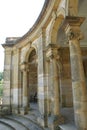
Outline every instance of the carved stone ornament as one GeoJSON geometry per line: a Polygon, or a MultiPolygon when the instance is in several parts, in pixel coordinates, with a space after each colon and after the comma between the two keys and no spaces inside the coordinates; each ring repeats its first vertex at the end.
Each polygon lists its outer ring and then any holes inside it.
{"type": "Polygon", "coordinates": [[[20,70],[23,71],[29,71],[29,66],[25,61],[21,63],[20,66],[20,70]]]}
{"type": "Polygon", "coordinates": [[[46,57],[51,59],[55,58],[57,61],[59,59],[58,50],[59,48],[60,47],[55,44],[49,44],[46,49],[46,57]]]}
{"type": "Polygon", "coordinates": [[[85,18],[83,17],[67,16],[66,17],[64,21],[62,27],[64,31],[65,29],[65,32],[68,38],[68,40],[75,40],[73,39],[81,40],[83,38],[83,34],[81,33],[80,28],[81,24],[84,22],[85,18]]]}
{"type": "Polygon", "coordinates": [[[68,27],[69,28],[67,32],[66,30],[66,33],[68,40],[72,40],[75,39],[79,40],[83,39],[83,32],[82,34],[79,27],[69,27],[69,24],[68,27]]]}

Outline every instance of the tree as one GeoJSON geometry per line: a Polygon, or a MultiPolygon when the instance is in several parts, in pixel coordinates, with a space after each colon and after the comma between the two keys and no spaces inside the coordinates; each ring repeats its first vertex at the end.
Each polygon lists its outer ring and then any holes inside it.
{"type": "Polygon", "coordinates": [[[3,78],[3,72],[0,72],[0,82],[3,78]]]}

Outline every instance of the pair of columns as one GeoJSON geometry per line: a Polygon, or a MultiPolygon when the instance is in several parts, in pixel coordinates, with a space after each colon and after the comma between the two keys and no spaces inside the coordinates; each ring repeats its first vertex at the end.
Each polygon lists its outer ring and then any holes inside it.
{"type": "MultiPolygon", "coordinates": [[[[83,23],[84,19],[85,18],[79,17],[66,17],[64,24],[64,27],[66,35],[68,39],[69,46],[70,52],[71,72],[72,78],[72,84],[73,98],[74,112],[75,122],[78,130],[87,130],[87,88],[86,86],[84,73],[82,57],[80,45],[80,40],[81,40],[83,36],[80,30],[80,25],[83,23]]],[[[51,82],[53,87],[53,99],[51,98],[52,101],[54,105],[53,106],[53,114],[56,115],[60,115],[59,108],[60,104],[59,101],[59,94],[58,77],[58,70],[57,63],[59,58],[58,55],[58,46],[57,48],[56,44],[49,44],[47,51],[47,58],[48,56],[52,65],[52,75],[53,73],[52,81],[54,82],[51,82]]]]}

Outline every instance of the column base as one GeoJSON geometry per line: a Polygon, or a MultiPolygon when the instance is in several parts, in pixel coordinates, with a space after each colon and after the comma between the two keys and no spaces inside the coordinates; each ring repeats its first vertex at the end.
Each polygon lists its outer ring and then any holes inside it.
{"type": "Polygon", "coordinates": [[[19,112],[18,108],[12,108],[12,113],[17,114],[19,114],[19,112]]]}
{"type": "Polygon", "coordinates": [[[0,109],[0,116],[9,115],[11,115],[12,114],[10,106],[6,105],[2,105],[0,109]]]}
{"type": "Polygon", "coordinates": [[[50,115],[52,116],[48,117],[48,126],[50,129],[51,130],[60,130],[59,125],[64,123],[64,119],[62,115],[50,115]]]}
{"type": "Polygon", "coordinates": [[[44,125],[44,118],[43,120],[40,116],[39,118],[38,116],[37,121],[40,125],[44,127],[45,123],[44,125]]]}
{"type": "Polygon", "coordinates": [[[48,128],[48,124],[47,123],[48,121],[46,115],[40,115],[37,117],[37,121],[42,127],[47,128],[48,128]]]}
{"type": "Polygon", "coordinates": [[[26,107],[22,107],[21,109],[20,107],[20,114],[23,115],[28,114],[28,110],[30,110],[26,107]]]}

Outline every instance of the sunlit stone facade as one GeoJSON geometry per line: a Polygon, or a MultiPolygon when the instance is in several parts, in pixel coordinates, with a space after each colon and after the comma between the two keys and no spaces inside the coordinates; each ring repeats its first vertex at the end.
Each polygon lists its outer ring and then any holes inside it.
{"type": "Polygon", "coordinates": [[[38,19],[32,28],[23,37],[19,38],[15,37],[7,38],[5,44],[3,44],[5,57],[4,68],[4,85],[3,100],[3,104],[2,109],[7,108],[7,112],[21,114],[28,114],[30,107],[30,102],[32,101],[36,93],[36,98],[33,100],[36,100],[38,105],[39,115],[37,118],[38,123],[44,127],[48,127],[52,130],[59,130],[59,125],[64,123],[64,118],[61,111],[62,108],[74,108],[74,113],[75,123],[78,130],[87,130],[87,12],[87,0],[81,1],[83,0],[45,0],[44,6],[38,19]]]}

